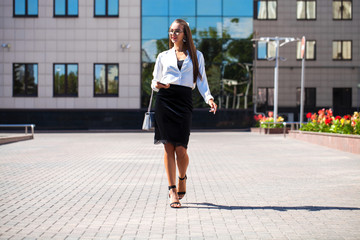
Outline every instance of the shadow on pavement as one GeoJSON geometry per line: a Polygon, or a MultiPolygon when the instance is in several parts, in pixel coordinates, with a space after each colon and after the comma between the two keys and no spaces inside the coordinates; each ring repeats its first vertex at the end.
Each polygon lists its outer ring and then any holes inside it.
{"type": "Polygon", "coordinates": [[[299,210],[315,211],[332,210],[344,210],[351,211],[360,210],[360,208],[354,207],[340,207],[312,206],[294,206],[290,207],[274,206],[234,206],[220,205],[209,203],[204,203],[186,203],[182,204],[182,208],[195,208],[214,209],[235,210],[273,210],[278,211],[299,210]],[[191,206],[194,205],[196,206],[191,206]]]}

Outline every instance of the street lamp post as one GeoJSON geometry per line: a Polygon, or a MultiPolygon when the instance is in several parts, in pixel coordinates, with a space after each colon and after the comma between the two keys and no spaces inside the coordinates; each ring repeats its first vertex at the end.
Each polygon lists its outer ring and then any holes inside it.
{"type": "Polygon", "coordinates": [[[279,59],[285,61],[286,59],[279,56],[279,48],[284,45],[290,42],[296,41],[300,40],[295,38],[289,37],[279,37],[275,36],[277,37],[262,37],[258,39],[252,39],[252,41],[254,41],[275,42],[275,57],[273,58],[268,58],[269,62],[275,59],[274,76],[274,111],[273,109],[274,115],[274,121],[275,123],[278,115],[278,84],[279,70],[278,72],[279,66],[279,59]]]}
{"type": "Polygon", "coordinates": [[[360,82],[357,86],[357,93],[358,99],[357,108],[357,112],[359,112],[360,104],[360,82]]]}
{"type": "Polygon", "coordinates": [[[274,122],[276,122],[278,114],[278,80],[279,74],[278,69],[279,51],[279,40],[280,39],[276,38],[275,43],[276,48],[275,55],[275,59],[274,76],[274,113],[274,122]]]}

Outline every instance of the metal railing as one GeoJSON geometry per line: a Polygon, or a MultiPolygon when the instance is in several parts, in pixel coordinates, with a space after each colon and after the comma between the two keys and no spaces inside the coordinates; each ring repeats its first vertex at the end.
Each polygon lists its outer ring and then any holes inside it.
{"type": "Polygon", "coordinates": [[[268,133],[269,133],[269,129],[273,129],[269,126],[272,124],[282,124],[283,126],[283,131],[284,139],[286,136],[287,126],[290,125],[290,130],[294,130],[296,126],[297,131],[298,130],[300,125],[300,122],[260,122],[260,134],[262,133],[262,129],[261,125],[266,123],[267,127],[263,129],[266,135],[266,130],[264,129],[268,129],[268,133]]]}
{"type": "Polygon", "coordinates": [[[35,125],[33,124],[0,124],[0,128],[8,128],[6,127],[15,128],[24,127],[25,129],[25,133],[27,136],[28,132],[28,129],[30,126],[31,130],[31,134],[33,139],[34,137],[34,131],[35,125]]]}
{"type": "Polygon", "coordinates": [[[290,130],[296,130],[294,129],[299,130],[301,123],[299,122],[286,122],[286,125],[290,125],[290,130]],[[296,128],[294,128],[295,125],[296,128]]]}

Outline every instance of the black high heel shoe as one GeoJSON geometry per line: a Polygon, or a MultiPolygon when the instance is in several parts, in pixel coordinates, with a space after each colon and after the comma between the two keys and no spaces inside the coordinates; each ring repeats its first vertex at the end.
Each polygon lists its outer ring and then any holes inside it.
{"type": "MultiPolygon", "coordinates": [[[[179,197],[179,201],[180,200],[185,196],[186,192],[187,191],[183,192],[178,192],[179,197]]],[[[187,175],[184,175],[186,176],[182,178],[178,177],[180,181],[186,180],[185,181],[187,180],[187,175]]],[[[186,184],[186,182],[184,183],[186,184]]],[[[180,183],[179,184],[180,186],[180,183]]]]}
{"type": "MultiPolygon", "coordinates": [[[[181,203],[178,201],[174,202],[170,202],[170,207],[175,208],[179,208],[181,207],[181,203]]],[[[169,190],[170,192],[170,190],[175,188],[176,190],[176,185],[173,185],[168,187],[169,190]]],[[[171,196],[169,191],[169,194],[169,198],[171,201],[171,196]]]]}

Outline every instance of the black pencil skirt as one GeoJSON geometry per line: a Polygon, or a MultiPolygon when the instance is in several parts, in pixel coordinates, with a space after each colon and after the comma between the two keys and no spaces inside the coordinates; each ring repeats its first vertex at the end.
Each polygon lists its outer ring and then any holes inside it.
{"type": "Polygon", "coordinates": [[[188,87],[177,85],[170,85],[169,89],[160,89],[157,95],[155,106],[155,133],[154,142],[155,144],[164,143],[170,143],[175,146],[182,146],[186,148],[188,144],[192,119],[193,104],[192,103],[192,89],[188,87]]]}

